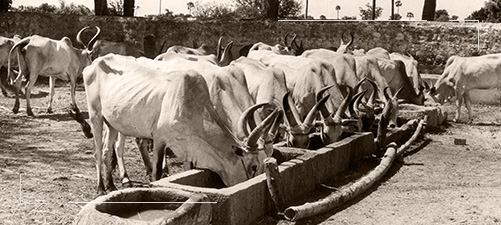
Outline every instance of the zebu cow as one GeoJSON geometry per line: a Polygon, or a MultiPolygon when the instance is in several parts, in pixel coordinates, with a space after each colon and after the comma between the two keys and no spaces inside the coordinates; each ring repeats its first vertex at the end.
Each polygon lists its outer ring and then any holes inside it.
{"type": "MultiPolygon", "coordinates": [[[[286,55],[277,55],[270,51],[260,50],[262,51],[253,51],[249,52],[249,58],[259,60],[268,66],[279,68],[285,72],[287,88],[293,101],[289,102],[285,97],[283,103],[284,107],[289,105],[293,113],[289,114],[294,116],[289,118],[288,138],[299,139],[297,140],[288,142],[307,146],[309,142],[307,136],[311,131],[309,124],[307,119],[311,112],[315,112],[320,101],[316,101],[316,94],[325,87],[330,87],[326,92],[331,96],[323,103],[331,114],[334,115],[339,111],[344,112],[348,104],[342,104],[345,98],[341,92],[335,78],[335,73],[331,63],[326,61],[286,55]]],[[[341,123],[329,123],[332,129],[341,131],[341,123]]],[[[339,140],[340,135],[332,138],[333,142],[339,140]]],[[[284,111],[289,110],[284,108],[284,111]]],[[[353,121],[346,121],[350,123],[353,121]]]]}
{"type": "Polygon", "coordinates": [[[397,89],[402,89],[399,95],[395,96],[399,99],[403,100],[404,103],[410,103],[418,105],[423,105],[425,100],[424,93],[422,89],[418,92],[415,91],[411,81],[407,75],[405,70],[405,66],[403,62],[399,60],[389,60],[382,58],[376,58],[381,71],[381,73],[385,79],[392,93],[396,93],[397,89]]]}
{"type": "MultiPolygon", "coordinates": [[[[24,38],[13,46],[9,54],[9,76],[12,80],[11,69],[11,64],[10,59],[13,52],[17,50],[20,68],[19,74],[13,82],[16,84],[16,98],[13,112],[17,114],[20,105],[18,91],[20,89],[22,78],[25,74],[29,73],[29,80],[26,89],[26,110],[28,115],[34,116],[30,104],[30,93],[39,75],[45,76],[49,76],[51,92],[47,112],[52,113],[52,103],[54,92],[55,79],[59,79],[70,82],[70,92],[72,100],[72,106],[74,110],[78,111],[75,98],[76,79],[81,75],[83,68],[90,64],[92,51],[88,49],[80,49],[74,48],[69,38],[65,37],[60,40],[55,40],[44,37],[34,35],[24,38]]],[[[87,137],[91,136],[84,129],[87,137]]],[[[89,28],[85,27],[80,32],[89,28]]],[[[95,38],[88,43],[90,45],[95,38]]]]}
{"type": "MultiPolygon", "coordinates": [[[[272,103],[276,107],[280,107],[282,104],[282,98],[287,92],[285,73],[279,68],[268,67],[262,63],[262,62],[245,57],[241,57],[230,64],[231,65],[241,68],[244,72],[250,94],[255,102],[256,103],[272,103]]],[[[267,116],[272,111],[274,107],[267,107],[262,110],[261,117],[267,116]]]]}
{"type": "Polygon", "coordinates": [[[170,47],[166,50],[166,52],[179,53],[183,54],[202,55],[208,55],[210,51],[209,50],[208,46],[204,44],[197,48],[192,48],[179,45],[175,45],[170,47]]]}
{"type": "Polygon", "coordinates": [[[490,89],[498,87],[501,87],[501,54],[489,54],[487,55],[472,57],[467,57],[453,56],[448,59],[443,73],[430,90],[430,94],[435,101],[441,104],[443,104],[445,100],[452,96],[456,96],[456,102],[457,110],[454,122],[460,121],[460,109],[464,100],[465,105],[468,111],[468,118],[467,122],[471,122],[473,118],[472,115],[470,91],[476,89],[490,89]]]}
{"type": "MultiPolygon", "coordinates": [[[[14,44],[21,40],[21,37],[18,35],[14,35],[14,37],[12,38],[0,37],[0,69],[3,68],[7,69],[8,67],[9,53],[14,44]]],[[[0,87],[3,95],[5,96],[9,95],[7,93],[6,87],[4,85],[4,80],[0,81],[0,87]]],[[[12,59],[11,60],[15,61],[17,56],[18,55],[11,55],[12,59]]],[[[8,76],[6,76],[6,85],[8,82],[8,76]]],[[[17,62],[13,68],[17,69],[17,62]]]]}
{"type": "MultiPolygon", "coordinates": [[[[152,182],[161,178],[163,156],[165,147],[171,149],[176,156],[182,160],[192,162],[195,167],[209,169],[217,173],[226,185],[230,186],[255,176],[259,163],[257,156],[257,141],[276,116],[276,112],[256,127],[243,143],[226,125],[213,107],[206,81],[201,75],[193,71],[179,71],[165,72],[150,66],[157,62],[146,63],[133,58],[110,54],[96,60],[84,70],[84,82],[86,89],[90,120],[92,125],[96,150],[96,162],[98,181],[97,189],[100,194],[105,193],[105,188],[101,174],[102,152],[103,148],[102,137],[102,132],[104,121],[109,128],[109,134],[104,146],[111,146],[118,132],[130,136],[153,139],[154,152],[153,157],[153,169],[151,177],[152,182]],[[204,120],[204,111],[208,114],[213,122],[204,120]]],[[[110,166],[105,164],[105,181],[107,186],[113,188],[110,166]]],[[[105,154],[108,159],[111,154],[105,154]]]]}
{"type": "Polygon", "coordinates": [[[307,50],[300,56],[313,59],[320,59],[325,60],[332,63],[336,75],[336,79],[337,83],[341,85],[344,84],[354,88],[360,80],[356,73],[356,61],[352,55],[335,52],[327,49],[315,49],[311,50],[307,50]]]}
{"type": "Polygon", "coordinates": [[[404,54],[396,53],[395,52],[390,54],[390,59],[395,60],[401,60],[405,65],[405,69],[407,74],[410,78],[416,93],[420,93],[418,92],[421,91],[429,89],[426,84],[421,77],[418,68],[418,62],[411,55],[407,56],[403,55],[404,54]]]}

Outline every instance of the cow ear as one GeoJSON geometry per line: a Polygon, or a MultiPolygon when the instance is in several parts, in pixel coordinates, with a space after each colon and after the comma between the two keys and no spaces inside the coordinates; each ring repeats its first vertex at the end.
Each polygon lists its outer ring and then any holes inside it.
{"type": "Polygon", "coordinates": [[[243,157],[244,156],[244,152],[245,150],[238,146],[232,145],[232,147],[236,155],[243,157]]]}

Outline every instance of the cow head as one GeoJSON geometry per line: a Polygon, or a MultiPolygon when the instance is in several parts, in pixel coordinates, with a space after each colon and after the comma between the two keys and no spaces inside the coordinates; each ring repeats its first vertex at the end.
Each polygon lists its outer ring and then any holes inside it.
{"type": "Polygon", "coordinates": [[[290,55],[300,56],[305,50],[303,46],[303,42],[301,40],[300,44],[297,44],[296,39],[297,35],[293,35],[292,39],[290,43],[290,45],[287,41],[290,34],[291,33],[287,33],[284,38],[284,43],[290,53],[290,55]]]}
{"type": "Polygon", "coordinates": [[[399,102],[397,96],[403,89],[401,87],[393,96],[389,87],[385,87],[384,89],[384,93],[386,100],[387,98],[386,104],[390,104],[391,105],[387,108],[392,111],[388,114],[390,115],[389,118],[388,126],[392,128],[396,127],[397,125],[397,120],[399,111],[398,106],[399,102]]]}
{"type": "Polygon", "coordinates": [[[344,33],[342,33],[341,36],[341,40],[339,48],[337,48],[336,52],[341,53],[347,53],[348,49],[348,47],[352,45],[354,38],[354,37],[353,33],[350,33],[351,39],[348,43],[344,43],[344,33]]]}
{"type": "Polygon", "coordinates": [[[316,103],[313,107],[309,112],[303,122],[301,122],[300,116],[290,95],[290,92],[287,92],[283,98],[283,106],[285,118],[288,124],[287,129],[286,135],[287,145],[292,147],[304,148],[308,148],[310,143],[310,139],[309,135],[314,131],[314,120],[320,108],[324,106],[329,96],[327,96],[316,103]]]}
{"type": "Polygon", "coordinates": [[[221,66],[226,66],[230,64],[233,59],[234,58],[231,50],[233,45],[233,41],[230,41],[223,49],[222,45],[222,41],[223,37],[220,37],[219,42],[218,40],[217,52],[216,56],[218,60],[218,65],[221,66]]]}
{"type": "Polygon", "coordinates": [[[83,57],[87,58],[87,63],[85,66],[89,65],[92,61],[92,57],[94,50],[93,52],[92,47],[97,40],[100,34],[100,29],[97,25],[96,28],[96,34],[91,38],[87,44],[84,44],[84,43],[81,38],[82,33],[91,27],[87,26],[83,28],[77,33],[77,34],[76,38],[78,43],[85,47],[84,48],[81,53],[83,57]]]}
{"type": "MultiPolygon", "coordinates": [[[[338,141],[341,137],[343,131],[347,131],[352,132],[352,128],[355,127],[358,122],[358,119],[342,119],[343,116],[352,98],[352,89],[346,86],[348,91],[343,101],[337,110],[332,115],[324,105],[320,105],[320,112],[322,116],[323,120],[321,123],[322,126],[321,131],[321,136],[322,140],[325,145],[338,141]]],[[[335,85],[331,85],[324,88],[319,91],[316,95],[317,102],[321,99],[326,90],[327,90],[335,85]]]]}
{"type": "Polygon", "coordinates": [[[277,109],[275,110],[258,125],[256,125],[254,114],[257,109],[270,104],[268,103],[261,103],[253,106],[243,112],[238,122],[237,128],[238,136],[243,137],[240,141],[243,147],[234,147],[235,153],[240,156],[248,178],[250,178],[264,171],[264,164],[262,163],[265,158],[271,156],[273,152],[273,148],[272,143],[275,136],[270,134],[276,132],[276,127],[275,122],[281,111],[277,109]]]}
{"type": "Polygon", "coordinates": [[[455,96],[455,91],[454,87],[455,87],[453,78],[447,78],[447,77],[444,79],[439,79],[435,84],[430,90],[429,92],[429,96],[433,99],[434,102],[438,103],[443,104],[448,101],[450,101],[451,98],[455,96]]]}

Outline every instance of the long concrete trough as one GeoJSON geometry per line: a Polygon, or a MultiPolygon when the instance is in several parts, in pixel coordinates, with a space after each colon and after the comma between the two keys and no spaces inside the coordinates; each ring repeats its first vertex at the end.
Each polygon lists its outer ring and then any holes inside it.
{"type": "MultiPolygon", "coordinates": [[[[165,200],[175,195],[183,196],[182,201],[189,198],[191,194],[210,203],[210,207],[196,208],[191,207],[183,210],[184,214],[204,218],[196,224],[206,224],[209,217],[212,225],[222,224],[247,225],[274,211],[271,198],[267,186],[266,175],[262,174],[246,181],[230,187],[225,187],[217,175],[207,170],[192,169],[181,173],[176,174],[152,183],[151,191],[140,189],[128,189],[110,193],[95,200],[96,203],[91,203],[83,208],[77,217],[74,224],[90,224],[84,222],[93,221],[91,224],[139,224],[141,221],[124,218],[117,214],[117,209],[108,204],[98,202],[115,201],[143,201],[160,196],[165,200]],[[96,223],[100,220],[90,218],[106,219],[104,223],[96,223]],[[163,191],[174,193],[170,195],[162,195],[163,191]],[[180,193],[171,191],[177,189],[180,193]],[[189,208],[195,212],[188,212],[189,208]],[[140,192],[145,194],[136,194],[140,192]]],[[[313,192],[319,184],[326,182],[345,170],[353,163],[361,158],[375,153],[376,148],[373,133],[356,133],[337,142],[317,150],[310,150],[282,147],[275,147],[279,164],[278,168],[282,179],[283,197],[286,205],[304,198],[313,192]]],[[[417,125],[417,119],[422,118],[426,115],[431,126],[438,126],[445,120],[444,116],[437,107],[429,107],[419,106],[417,112],[404,114],[405,124],[397,128],[388,130],[385,140],[384,145],[391,142],[403,143],[411,136],[417,125]]],[[[153,222],[143,224],[171,224],[164,220],[153,222]]],[[[403,106],[403,110],[416,110],[410,106],[403,106]]],[[[179,218],[190,218],[178,214],[179,218]]]]}
{"type": "MultiPolygon", "coordinates": [[[[160,180],[151,184],[156,187],[165,187],[184,190],[190,192],[206,194],[211,201],[217,202],[212,207],[212,225],[227,224],[244,225],[249,224],[259,218],[272,212],[272,201],[266,185],[266,175],[262,174],[251,179],[231,187],[223,188],[212,188],[210,182],[214,176],[211,172],[202,170],[190,170],[160,180]]],[[[316,186],[348,168],[348,166],[358,158],[373,154],[375,150],[374,138],[372,133],[359,133],[346,138],[340,141],[315,151],[306,151],[302,154],[279,165],[279,170],[283,183],[283,193],[286,203],[298,198],[302,198],[314,191],[316,186]]],[[[286,155],[291,148],[280,148],[276,149],[286,155]]]]}

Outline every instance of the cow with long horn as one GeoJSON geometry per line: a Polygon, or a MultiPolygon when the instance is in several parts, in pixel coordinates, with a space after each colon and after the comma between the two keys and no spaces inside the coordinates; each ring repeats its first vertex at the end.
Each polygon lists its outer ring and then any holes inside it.
{"type": "Polygon", "coordinates": [[[319,100],[309,112],[305,119],[301,123],[301,120],[293,101],[290,97],[290,92],[287,92],[283,98],[283,106],[285,118],[288,124],[287,129],[286,135],[287,145],[293,147],[304,148],[308,148],[310,144],[310,139],[309,135],[314,131],[315,127],[315,119],[318,114],[318,112],[324,105],[329,97],[328,95],[319,100]]]}
{"type": "MultiPolygon", "coordinates": [[[[83,69],[91,63],[91,57],[92,51],[87,48],[83,49],[74,48],[69,37],[64,37],[60,40],[55,40],[44,37],[34,35],[24,38],[13,46],[9,54],[9,63],[8,75],[11,80],[16,86],[16,98],[13,112],[18,113],[20,104],[18,92],[21,86],[22,77],[29,73],[29,80],[26,89],[26,111],[29,116],[34,116],[30,103],[30,98],[31,90],[37,80],[39,75],[48,76],[51,90],[47,112],[52,113],[52,102],[54,94],[54,88],[56,80],[59,79],[70,82],[70,92],[72,101],[71,105],[75,112],[78,110],[75,98],[76,79],[81,76],[83,69]],[[11,56],[17,50],[20,69],[19,75],[14,80],[11,71],[11,64],[10,60],[11,56]]],[[[81,123],[87,137],[91,137],[90,128],[83,120],[85,124],[81,123]]],[[[95,38],[99,34],[96,34],[86,46],[91,45],[95,38]]],[[[85,26],[79,33],[89,28],[85,26]]]]}
{"type": "Polygon", "coordinates": [[[77,41],[86,48],[92,51],[92,59],[112,53],[121,55],[128,56],[138,57],[145,56],[145,53],[143,47],[139,42],[135,41],[128,41],[118,42],[98,39],[100,34],[100,30],[97,26],[97,32],[87,46],[84,44],[81,37],[83,30],[80,31],[77,35],[77,41]]]}
{"type": "Polygon", "coordinates": [[[96,149],[96,162],[98,178],[98,190],[101,194],[105,192],[105,185],[108,190],[114,187],[111,177],[110,160],[106,160],[104,178],[103,182],[101,170],[103,161],[102,156],[104,150],[107,159],[111,156],[110,148],[119,132],[127,136],[153,139],[154,154],[152,162],[153,166],[151,180],[157,180],[161,178],[162,164],[164,153],[164,149],[169,148],[180,160],[192,162],[195,167],[209,169],[218,174],[227,186],[231,186],[255,176],[260,166],[259,155],[259,140],[279,114],[278,110],[274,112],[262,122],[247,136],[233,132],[225,120],[221,117],[212,103],[208,86],[203,76],[191,70],[176,70],[169,72],[161,71],[155,64],[164,63],[143,58],[139,60],[129,57],[110,54],[99,58],[84,70],[84,82],[86,89],[90,120],[92,124],[96,149]],[[109,135],[103,146],[102,130],[105,123],[109,130],[109,135]]]}
{"type": "Polygon", "coordinates": [[[339,53],[347,53],[348,49],[352,44],[354,40],[354,36],[353,33],[350,33],[351,39],[348,43],[345,43],[344,40],[344,33],[342,33],[341,36],[340,46],[337,48],[336,52],[339,53]]]}
{"type": "MultiPolygon", "coordinates": [[[[319,107],[322,118],[321,127],[321,138],[324,144],[326,145],[340,140],[343,132],[354,132],[353,126],[354,128],[358,123],[358,119],[343,119],[345,112],[349,105],[352,100],[352,89],[348,86],[344,85],[343,87],[347,89],[347,94],[344,98],[341,104],[336,111],[331,114],[329,110],[324,104],[319,107]]],[[[319,91],[316,95],[317,102],[320,102],[324,97],[323,96],[325,92],[333,86],[327,86],[319,91]]]]}

